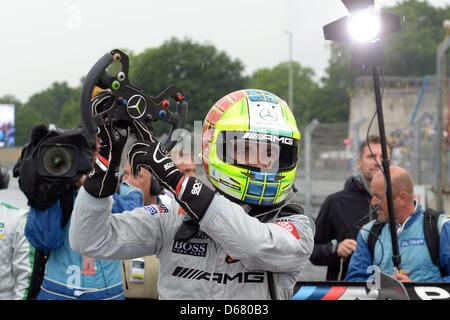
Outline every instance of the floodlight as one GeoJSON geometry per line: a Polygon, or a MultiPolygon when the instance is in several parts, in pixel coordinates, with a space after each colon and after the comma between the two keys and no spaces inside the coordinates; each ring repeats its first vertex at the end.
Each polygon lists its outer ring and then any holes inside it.
{"type": "Polygon", "coordinates": [[[354,41],[360,43],[364,43],[378,40],[378,36],[380,29],[380,17],[378,13],[372,10],[362,10],[354,13],[349,16],[347,25],[350,36],[354,41]]]}
{"type": "Polygon", "coordinates": [[[323,27],[324,35],[325,39],[340,42],[347,42],[355,44],[353,48],[353,66],[358,67],[382,66],[383,62],[383,53],[378,42],[387,36],[400,30],[400,17],[390,13],[378,11],[374,9],[373,1],[365,0],[342,0],[349,11],[349,15],[340,18],[328,24],[323,27]]]}
{"type": "Polygon", "coordinates": [[[374,10],[374,0],[341,0],[349,11],[349,15],[336,20],[328,24],[323,27],[324,35],[326,40],[346,42],[352,43],[352,60],[353,66],[362,67],[365,69],[371,69],[373,78],[376,108],[377,112],[379,129],[380,141],[382,152],[382,163],[383,170],[386,180],[386,195],[389,218],[389,222],[392,245],[392,258],[395,268],[400,269],[401,258],[399,250],[396,221],[394,211],[392,191],[387,150],[379,75],[381,67],[383,63],[383,56],[382,39],[387,35],[396,32],[400,30],[400,17],[393,14],[382,12],[378,12],[374,10]]]}

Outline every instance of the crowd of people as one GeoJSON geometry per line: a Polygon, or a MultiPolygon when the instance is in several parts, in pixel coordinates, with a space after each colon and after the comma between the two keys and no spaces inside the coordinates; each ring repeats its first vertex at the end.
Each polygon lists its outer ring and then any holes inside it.
{"type": "MultiPolygon", "coordinates": [[[[403,282],[450,282],[450,223],[446,215],[423,207],[414,201],[414,182],[408,170],[390,165],[394,208],[401,259],[401,270],[394,268],[387,207],[385,175],[381,166],[381,141],[376,135],[361,144],[356,162],[358,173],[346,181],[343,190],[328,196],[322,205],[315,223],[300,205],[292,201],[300,143],[300,133],[291,110],[283,100],[264,90],[239,90],[225,96],[214,104],[204,120],[202,132],[202,166],[209,184],[196,177],[196,168],[192,154],[168,153],[148,128],[134,123],[127,127],[122,124],[105,124],[98,127],[97,145],[92,151],[92,166],[90,171],[81,175],[66,188],[38,202],[27,193],[29,209],[20,209],[0,201],[0,299],[78,300],[119,299],[290,299],[300,275],[309,261],[317,265],[327,266],[327,281],[366,281],[371,275],[370,266],[376,265],[384,272],[403,282]]],[[[108,109],[114,100],[107,90],[92,98],[92,112],[96,114],[108,109]]],[[[32,141],[25,149],[13,171],[19,178],[30,172],[24,159],[34,145],[32,141]]],[[[393,149],[389,144],[387,154],[392,155],[393,149]]]]}

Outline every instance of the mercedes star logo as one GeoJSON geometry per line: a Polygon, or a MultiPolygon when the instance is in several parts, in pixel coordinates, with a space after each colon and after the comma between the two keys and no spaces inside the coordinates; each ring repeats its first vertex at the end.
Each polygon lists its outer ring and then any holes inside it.
{"type": "Polygon", "coordinates": [[[132,118],[137,119],[141,117],[146,111],[146,100],[140,95],[133,95],[128,101],[127,108],[127,112],[132,118]]]}
{"type": "Polygon", "coordinates": [[[273,110],[269,109],[266,108],[266,109],[261,110],[259,114],[260,118],[266,121],[277,121],[278,118],[276,114],[273,110]]]}

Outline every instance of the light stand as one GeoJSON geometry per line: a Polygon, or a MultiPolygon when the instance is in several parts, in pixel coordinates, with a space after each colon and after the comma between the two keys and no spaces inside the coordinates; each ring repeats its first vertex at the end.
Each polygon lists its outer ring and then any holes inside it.
{"type": "Polygon", "coordinates": [[[378,66],[372,66],[372,73],[374,85],[375,98],[379,130],[380,142],[382,150],[382,166],[386,181],[386,195],[389,219],[390,232],[392,241],[392,258],[394,266],[398,270],[400,269],[401,259],[399,251],[397,232],[397,227],[393,203],[392,187],[389,167],[390,165],[390,161],[387,155],[387,147],[385,134],[384,119],[382,106],[382,102],[378,66]]]}
{"type": "Polygon", "coordinates": [[[374,12],[373,8],[374,4],[374,0],[341,0],[350,12],[350,17],[343,17],[324,26],[324,36],[326,40],[349,42],[353,43],[352,58],[352,63],[354,67],[362,68],[366,69],[371,68],[373,78],[376,108],[379,128],[380,142],[382,150],[382,166],[386,181],[386,195],[393,255],[392,259],[395,269],[400,270],[401,258],[399,251],[397,232],[397,227],[393,203],[392,188],[390,173],[389,168],[390,162],[388,157],[384,123],[380,83],[379,77],[381,68],[383,64],[383,50],[380,39],[389,34],[400,30],[400,18],[392,14],[381,12],[374,12]],[[361,23],[356,30],[358,37],[355,41],[355,35],[349,27],[355,24],[351,19],[357,19],[358,14],[364,14],[365,18],[357,22],[361,23]],[[370,22],[371,20],[376,21],[377,26],[364,26],[364,22],[370,22]],[[370,14],[374,14],[373,19],[367,19],[370,14]],[[367,28],[367,37],[363,32],[367,28]]]}

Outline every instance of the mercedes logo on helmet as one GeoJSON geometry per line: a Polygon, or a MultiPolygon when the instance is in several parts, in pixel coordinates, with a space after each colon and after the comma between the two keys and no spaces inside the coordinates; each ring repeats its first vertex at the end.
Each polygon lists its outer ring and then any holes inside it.
{"type": "Polygon", "coordinates": [[[266,109],[261,110],[259,114],[260,118],[266,121],[277,121],[278,119],[277,115],[276,114],[273,110],[269,109],[266,108],[266,109]]]}
{"type": "Polygon", "coordinates": [[[146,101],[143,96],[139,95],[134,95],[128,100],[127,107],[127,112],[132,118],[137,119],[141,117],[146,111],[146,101]]]}

